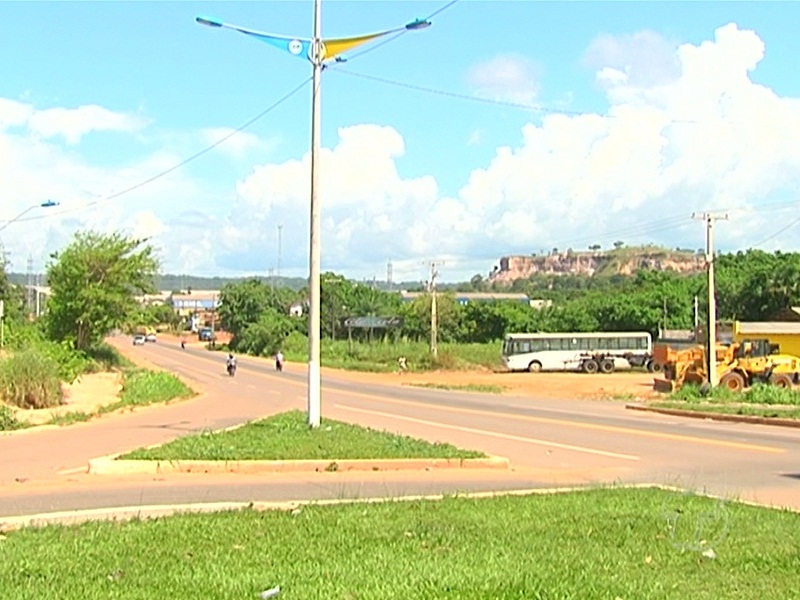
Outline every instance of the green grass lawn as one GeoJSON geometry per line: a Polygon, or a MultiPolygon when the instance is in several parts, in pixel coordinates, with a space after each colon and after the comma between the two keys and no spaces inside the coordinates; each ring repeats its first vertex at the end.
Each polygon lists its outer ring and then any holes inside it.
{"type": "MultiPolygon", "coordinates": [[[[378,372],[390,372],[398,370],[397,360],[401,356],[406,356],[410,371],[427,371],[436,369],[459,370],[466,370],[478,368],[501,369],[501,342],[476,344],[439,343],[438,348],[438,356],[435,360],[430,353],[430,348],[428,342],[394,341],[377,340],[372,343],[358,342],[353,344],[351,349],[347,341],[322,339],[321,345],[321,361],[323,366],[352,370],[378,372]]],[[[307,340],[294,336],[284,349],[287,360],[298,362],[307,362],[307,340]]]]}
{"type": "Polygon", "coordinates": [[[136,450],[121,457],[121,459],[176,460],[290,460],[317,459],[334,460],[357,459],[430,458],[475,458],[485,456],[480,452],[461,450],[449,444],[439,443],[434,444],[408,437],[374,430],[323,418],[320,428],[311,429],[307,424],[305,412],[290,411],[228,431],[210,432],[181,438],[157,448],[136,450]]]}
{"type": "Polygon", "coordinates": [[[606,489],[550,495],[483,499],[449,498],[442,501],[393,502],[369,505],[309,506],[290,512],[258,512],[249,510],[208,515],[184,515],[153,520],[20,530],[0,538],[0,578],[3,600],[51,598],[62,600],[242,599],[258,598],[261,591],[280,585],[282,600],[341,599],[376,600],[438,599],[499,600],[563,599],[586,600],[686,600],[784,600],[798,598],[800,515],[658,490],[606,489]]]}

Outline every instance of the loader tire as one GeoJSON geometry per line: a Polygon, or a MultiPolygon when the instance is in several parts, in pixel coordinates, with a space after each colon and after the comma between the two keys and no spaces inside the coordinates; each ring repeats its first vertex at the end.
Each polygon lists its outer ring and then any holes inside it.
{"type": "Polygon", "coordinates": [[[742,375],[734,371],[727,373],[720,379],[720,386],[724,387],[733,392],[739,392],[743,390],[745,386],[745,380],[742,375]]]}
{"type": "Polygon", "coordinates": [[[793,381],[791,376],[785,373],[774,373],[770,376],[769,380],[769,384],[779,388],[786,389],[791,389],[793,386],[793,381]]]}

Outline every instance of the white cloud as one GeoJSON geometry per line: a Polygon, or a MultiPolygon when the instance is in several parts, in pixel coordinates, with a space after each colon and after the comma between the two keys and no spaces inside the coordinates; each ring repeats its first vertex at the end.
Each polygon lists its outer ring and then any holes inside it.
{"type": "MultiPolygon", "coordinates": [[[[589,53],[602,77],[610,106],[607,115],[548,115],[522,129],[523,141],[517,148],[501,147],[486,168],[476,169],[454,198],[440,196],[434,178],[403,179],[395,166],[405,149],[401,134],[392,128],[364,125],[341,129],[338,145],[322,152],[323,267],[382,276],[387,260],[410,266],[427,258],[454,256],[452,269],[471,269],[481,257],[488,272],[494,258],[505,252],[529,253],[558,246],[580,249],[597,242],[607,246],[619,238],[628,243],[660,242],[672,246],[702,246],[702,229],[689,218],[694,210],[756,203],[777,194],[794,194],[800,204],[800,102],[752,82],[748,75],[757,66],[765,49],[755,34],[730,25],[718,29],[713,42],[673,47],[648,31],[616,40],[607,36],[593,43],[589,53]],[[649,49],[658,55],[635,57],[649,49]]],[[[247,264],[246,243],[258,244],[261,255],[274,256],[273,242],[261,242],[279,222],[284,221],[285,263],[304,273],[307,257],[309,167],[308,158],[260,166],[237,186],[239,205],[230,219],[237,232],[225,247],[233,263],[247,264]]],[[[742,223],[731,222],[727,241],[743,244],[758,242],[769,230],[770,218],[750,214],[742,223]]],[[[453,277],[469,276],[460,270],[453,277]]]]}
{"type": "Polygon", "coordinates": [[[467,76],[467,81],[479,94],[493,99],[532,105],[538,92],[538,83],[539,67],[531,60],[525,57],[514,54],[502,54],[488,61],[479,64],[472,67],[467,76]]]}
{"type": "Polygon", "coordinates": [[[594,39],[584,55],[584,62],[590,67],[597,69],[597,81],[606,88],[619,85],[623,82],[636,87],[651,87],[673,82],[680,77],[681,64],[676,54],[677,44],[666,39],[656,32],[645,30],[630,35],[614,36],[607,34],[600,35],[594,39]]]}
{"type": "Polygon", "coordinates": [[[201,138],[206,146],[218,144],[217,148],[222,152],[238,159],[245,157],[249,153],[254,151],[265,153],[273,149],[276,143],[264,141],[254,134],[243,131],[237,131],[231,128],[209,128],[201,131],[201,138]]]}
{"type": "MultiPolygon", "coordinates": [[[[593,243],[655,243],[694,248],[702,246],[703,228],[689,219],[692,211],[786,200],[800,204],[800,99],[780,96],[749,78],[764,56],[765,46],[756,34],[731,24],[717,30],[712,40],[699,44],[673,44],[650,32],[594,40],[585,55],[610,105],[605,114],[550,114],[523,127],[520,144],[498,148],[489,164],[474,170],[452,198],[441,194],[434,174],[406,177],[399,168],[406,151],[403,133],[392,127],[364,124],[340,129],[337,143],[320,152],[323,268],[341,270],[354,277],[384,276],[387,261],[393,261],[395,280],[425,278],[424,259],[446,258],[443,279],[466,278],[478,270],[489,271],[495,259],[505,253],[528,253],[556,247],[582,249],[593,243]]],[[[14,226],[1,234],[13,247],[17,269],[26,253],[64,241],[75,228],[90,226],[146,232],[161,247],[166,271],[206,274],[265,273],[276,268],[280,251],[283,274],[304,276],[307,266],[309,218],[309,156],[258,165],[221,195],[206,191],[207,182],[177,171],[91,213],[68,214],[22,237],[14,226]],[[276,238],[279,224],[282,228],[281,246],[276,238]]],[[[18,213],[34,199],[100,196],[121,190],[179,162],[180,157],[164,150],[141,158],[122,169],[100,168],[84,161],[58,137],[26,134],[25,126],[37,112],[26,104],[0,100],[0,218],[18,213]]],[[[791,221],[789,210],[732,212],[731,221],[719,225],[719,247],[745,246],[761,241],[791,221]]],[[[505,57],[494,80],[488,67],[471,72],[472,81],[487,93],[536,96],[532,65],[505,57]]],[[[796,247],[800,241],[800,230],[788,229],[767,247],[796,247]]],[[[260,142],[245,135],[237,151],[246,153],[260,142]]]]}
{"type": "Polygon", "coordinates": [[[86,105],[74,109],[54,108],[34,112],[28,119],[30,130],[43,138],[62,136],[70,144],[77,144],[85,134],[95,131],[105,131],[132,132],[140,130],[146,124],[142,118],[136,116],[117,113],[96,105],[86,105]]]}

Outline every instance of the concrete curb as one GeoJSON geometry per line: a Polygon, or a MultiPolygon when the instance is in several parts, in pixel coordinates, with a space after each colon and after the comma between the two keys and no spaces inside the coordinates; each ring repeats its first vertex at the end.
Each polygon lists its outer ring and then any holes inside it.
{"type": "Polygon", "coordinates": [[[355,459],[337,460],[251,460],[229,461],[185,460],[116,460],[115,455],[90,460],[87,473],[95,475],[131,475],[135,474],[158,475],[180,473],[211,474],[227,473],[252,474],[299,472],[383,471],[449,469],[509,469],[510,460],[504,457],[494,457],[467,459],[392,459],[370,460],[355,459]]]}
{"type": "Polygon", "coordinates": [[[639,404],[625,404],[626,409],[658,413],[668,415],[710,420],[741,423],[758,424],[796,428],[800,428],[800,420],[771,417],[763,417],[751,415],[739,415],[696,411],[656,407],[639,404]]]}
{"type": "MultiPolygon", "coordinates": [[[[153,519],[181,514],[212,513],[250,509],[258,511],[278,510],[285,511],[298,511],[310,506],[333,506],[347,504],[374,504],[394,502],[440,501],[446,498],[458,498],[481,499],[497,497],[547,495],[585,491],[593,488],[584,486],[568,486],[551,488],[530,488],[510,490],[475,492],[460,492],[449,494],[411,495],[392,497],[347,498],[310,500],[197,503],[162,505],[150,505],[87,509],[16,516],[0,517],[0,533],[13,531],[30,527],[42,527],[50,525],[68,526],[100,521],[123,522],[138,519],[153,519]]],[[[610,486],[599,486],[615,489],[660,489],[678,492],[685,491],[680,488],[655,484],[643,483],[637,484],[610,486]]]]}

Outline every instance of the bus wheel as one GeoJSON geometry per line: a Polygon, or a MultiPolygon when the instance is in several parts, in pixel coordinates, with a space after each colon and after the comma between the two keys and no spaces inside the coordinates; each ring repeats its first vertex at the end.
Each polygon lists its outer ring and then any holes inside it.
{"type": "Polygon", "coordinates": [[[542,368],[542,364],[538,361],[534,361],[530,363],[528,367],[528,371],[532,373],[536,373],[541,372],[542,368]]]}
{"type": "Polygon", "coordinates": [[[599,365],[595,360],[591,359],[584,361],[582,370],[586,373],[592,374],[597,373],[599,365]]]}
{"type": "Polygon", "coordinates": [[[605,374],[609,374],[614,371],[615,367],[614,361],[610,359],[603,359],[599,364],[599,369],[601,373],[605,374]]]}

